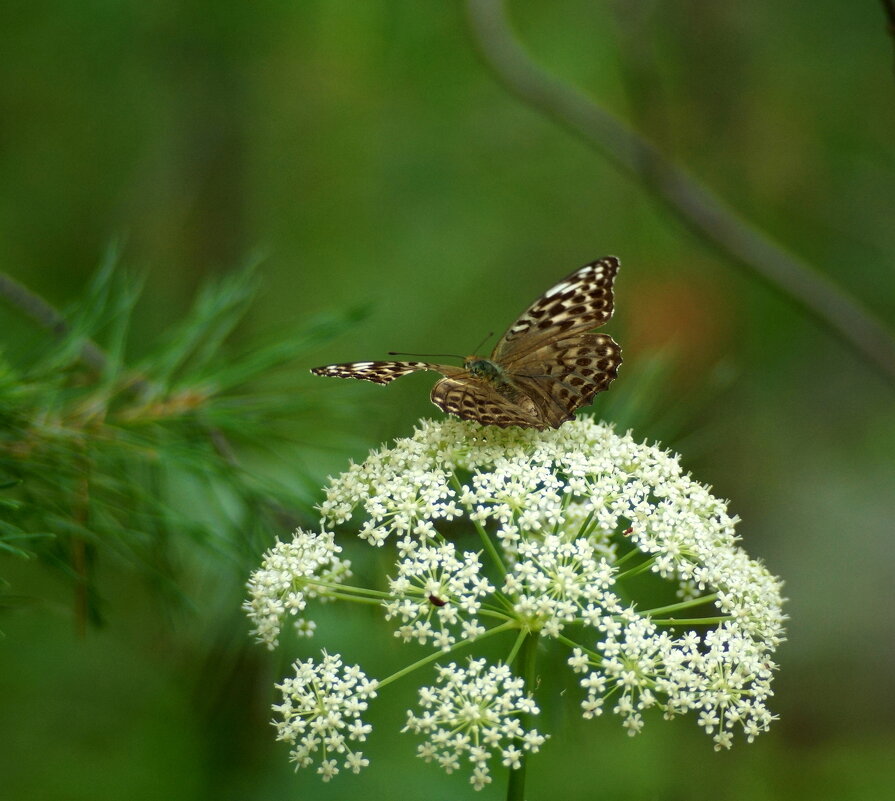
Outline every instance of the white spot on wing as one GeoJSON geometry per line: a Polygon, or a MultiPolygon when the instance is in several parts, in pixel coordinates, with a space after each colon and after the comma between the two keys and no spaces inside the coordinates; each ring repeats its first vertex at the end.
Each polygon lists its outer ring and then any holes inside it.
{"type": "Polygon", "coordinates": [[[571,284],[567,282],[562,283],[558,284],[553,287],[545,293],[544,297],[550,297],[569,288],[571,284]]]}

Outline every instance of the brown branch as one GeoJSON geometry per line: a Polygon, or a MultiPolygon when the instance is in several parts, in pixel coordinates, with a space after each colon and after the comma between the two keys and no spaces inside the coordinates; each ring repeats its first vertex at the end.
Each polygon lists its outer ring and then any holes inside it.
{"type": "Polygon", "coordinates": [[[728,205],[680,168],[666,159],[654,145],[586,96],[553,77],[532,61],[515,37],[508,20],[503,0],[466,0],[471,28],[484,61],[506,88],[530,106],[547,115],[610,159],[615,165],[640,181],[697,235],[769,283],[841,335],[851,347],[895,381],[895,337],[874,316],[832,282],[737,215],[728,205]]]}

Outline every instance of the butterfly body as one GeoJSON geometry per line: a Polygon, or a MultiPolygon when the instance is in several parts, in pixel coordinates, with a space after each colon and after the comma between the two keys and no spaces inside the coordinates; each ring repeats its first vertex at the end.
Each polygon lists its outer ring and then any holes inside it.
{"type": "Polygon", "coordinates": [[[497,364],[486,359],[475,356],[468,356],[464,363],[464,369],[471,375],[484,380],[489,380],[497,382],[502,381],[504,374],[504,370],[497,364]]]}
{"type": "Polygon", "coordinates": [[[617,258],[607,257],[584,266],[548,290],[514,322],[500,339],[489,357],[468,356],[461,367],[426,362],[372,361],[329,365],[311,369],[313,374],[365,380],[383,385],[412,372],[431,369],[444,377],[434,385],[430,398],[440,409],[463,418],[502,427],[558,428],[562,423],[573,418],[575,410],[592,402],[594,395],[608,387],[622,362],[621,349],[609,335],[589,332],[610,319],[613,309],[612,285],[619,266],[617,258]]]}

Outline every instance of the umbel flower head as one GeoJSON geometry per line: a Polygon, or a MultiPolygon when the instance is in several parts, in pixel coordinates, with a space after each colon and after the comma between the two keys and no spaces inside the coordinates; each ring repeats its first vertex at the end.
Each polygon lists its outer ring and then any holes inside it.
{"type": "Polygon", "coordinates": [[[296,535],[291,542],[280,542],[266,553],[261,567],[253,573],[248,584],[249,598],[243,606],[255,626],[256,638],[272,650],[277,644],[283,618],[288,615],[295,616],[294,627],[300,636],[312,636],[316,626],[313,620],[299,616],[311,598],[327,599],[330,595],[328,587],[350,577],[350,564],[337,556],[342,549],[335,544],[333,534],[326,532],[316,535],[296,535]]]}
{"type": "Polygon", "coordinates": [[[274,711],[280,714],[281,720],[275,723],[279,739],[294,744],[291,757],[298,767],[306,767],[314,762],[313,755],[319,751],[322,758],[317,771],[326,782],[340,771],[340,765],[356,773],[369,762],[361,752],[350,750],[349,741],[363,742],[371,729],[359,716],[367,707],[368,699],[376,696],[376,681],[368,679],[356,666],[345,667],[338,656],[327,654],[324,650],[320,663],[297,661],[294,665],[295,675],[276,686],[283,694],[283,703],[274,706],[274,711]]]}
{"type": "MultiPolygon", "coordinates": [[[[457,420],[423,421],[412,436],[375,452],[331,481],[320,509],[323,529],[320,533],[298,531],[293,542],[276,545],[250,583],[251,599],[245,604],[260,639],[273,646],[286,615],[306,614],[305,601],[316,596],[381,603],[384,619],[402,641],[427,647],[429,655],[377,683],[380,689],[425,667],[440,656],[471,648],[484,637],[506,636],[507,657],[495,666],[473,658],[464,669],[455,662],[437,668],[439,681],[420,690],[420,712],[409,711],[405,730],[425,738],[417,753],[451,771],[467,763],[476,789],[489,783],[492,763],[518,768],[548,737],[530,726],[536,712],[537,647],[561,648],[580,684],[579,709],[587,719],[611,710],[631,736],[643,728],[646,711],[655,707],[667,717],[690,713],[721,749],[730,747],[737,731],[750,741],[775,719],[767,707],[775,665],[772,654],[784,638],[781,582],[740,548],[726,504],[681,469],[676,455],[616,434],[611,427],[580,417],[555,430],[499,429],[457,420]],[[339,559],[331,530],[345,527],[372,547],[393,549],[394,570],[376,589],[346,585],[350,566],[339,559]],[[668,602],[659,607],[637,601],[644,582],[651,574],[650,597],[664,584],[668,602]]],[[[304,616],[298,627],[305,634],[312,628],[304,616]]]]}

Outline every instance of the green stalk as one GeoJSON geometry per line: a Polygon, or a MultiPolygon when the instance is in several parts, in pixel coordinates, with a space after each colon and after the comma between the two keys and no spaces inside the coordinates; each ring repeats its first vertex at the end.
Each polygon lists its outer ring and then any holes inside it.
{"type": "Polygon", "coordinates": [[[602,655],[595,651],[574,641],[563,635],[559,635],[556,639],[572,649],[578,648],[588,655],[595,664],[601,663],[603,659],[602,655]]]}
{"type": "Polygon", "coordinates": [[[731,616],[718,616],[716,617],[694,618],[668,618],[664,619],[654,618],[650,618],[651,622],[656,625],[671,626],[694,625],[714,625],[735,619],[731,616]]]}
{"type": "Polygon", "coordinates": [[[701,597],[661,607],[651,608],[653,609],[640,610],[640,614],[653,616],[677,611],[702,605],[713,601],[717,599],[719,593],[713,593],[701,597]]]}
{"type": "Polygon", "coordinates": [[[469,645],[508,630],[516,626],[515,621],[509,621],[484,632],[475,638],[463,640],[457,643],[449,649],[436,651],[389,676],[378,683],[378,687],[381,688],[391,683],[437,659],[469,645]]]}
{"type": "Polygon", "coordinates": [[[334,592],[330,592],[325,597],[328,599],[344,600],[345,601],[357,603],[364,603],[372,605],[381,606],[382,601],[374,598],[369,598],[350,594],[334,592]]]}
{"type": "MultiPolygon", "coordinates": [[[[533,694],[537,677],[536,670],[536,661],[538,638],[537,633],[530,633],[521,644],[516,660],[516,665],[520,667],[526,691],[533,694]]],[[[513,770],[511,768],[507,789],[507,801],[524,801],[527,760],[527,754],[523,752],[519,769],[513,770]]],[[[526,731],[531,728],[531,714],[520,715],[519,722],[526,731]]]]}
{"type": "MultiPolygon", "coordinates": [[[[506,576],[507,571],[502,559],[493,542],[485,530],[480,521],[474,519],[473,523],[483,543],[484,547],[494,562],[502,577],[506,576]]],[[[452,477],[452,482],[458,496],[463,492],[463,486],[455,474],[452,477]]]]}
{"type": "Polygon", "coordinates": [[[311,577],[303,578],[303,583],[307,585],[311,585],[333,591],[346,593],[354,595],[367,595],[385,600],[392,600],[395,596],[391,593],[358,586],[325,581],[311,577]]]}
{"type": "Polygon", "coordinates": [[[653,556],[634,567],[615,576],[617,581],[632,577],[642,573],[650,569],[657,560],[657,556],[653,556]]]}

